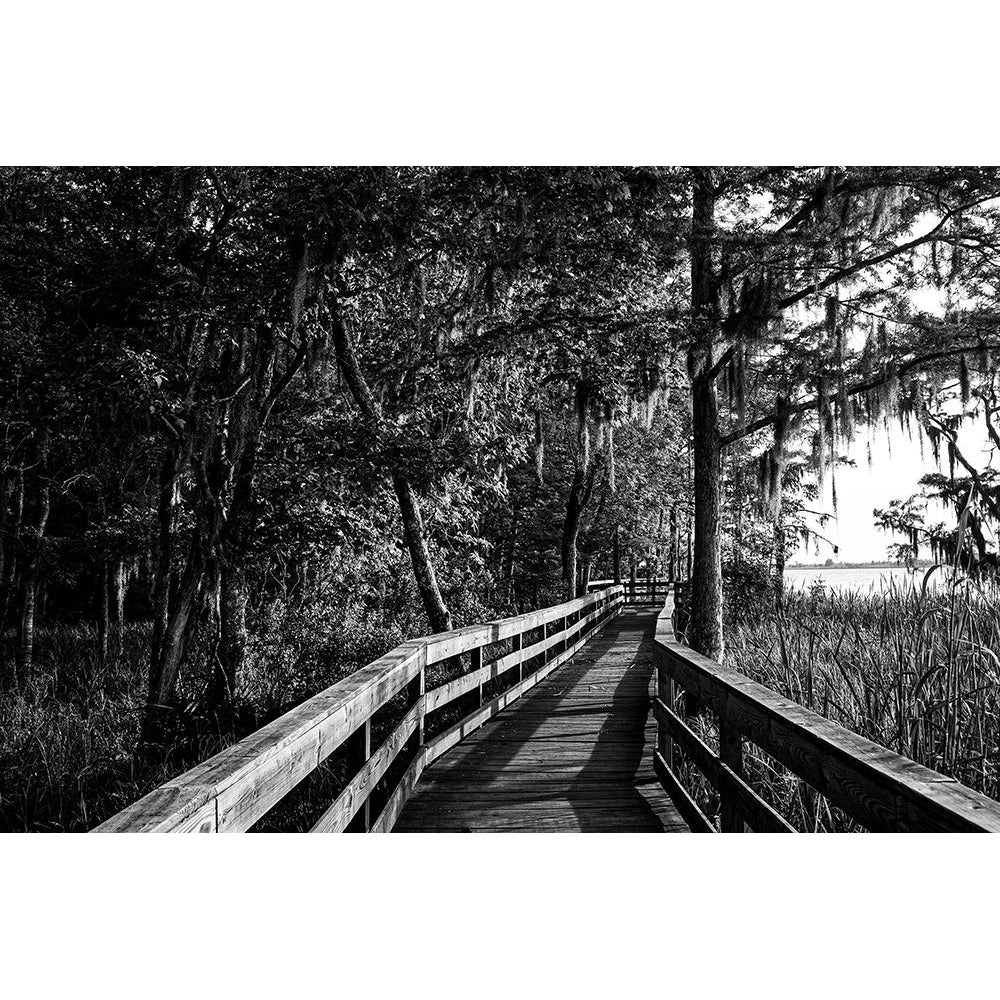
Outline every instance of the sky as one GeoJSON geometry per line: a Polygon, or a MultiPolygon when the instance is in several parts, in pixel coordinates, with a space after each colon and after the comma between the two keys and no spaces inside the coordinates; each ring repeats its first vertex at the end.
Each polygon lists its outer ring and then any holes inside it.
{"type": "MultiPolygon", "coordinates": [[[[798,563],[823,563],[830,557],[836,562],[863,562],[883,560],[887,557],[887,545],[906,539],[875,528],[873,513],[874,508],[887,507],[892,499],[904,500],[918,491],[920,476],[937,469],[929,445],[925,440],[923,457],[914,424],[912,441],[894,419],[888,434],[881,425],[875,428],[858,428],[854,441],[840,452],[854,461],[855,467],[839,465],[836,472],[838,515],[819,530],[840,548],[836,556],[830,546],[821,542],[818,556],[812,543],[807,552],[801,547],[789,560],[798,563]],[[868,465],[867,444],[871,441],[872,465],[868,465]]],[[[968,422],[959,430],[958,447],[971,463],[981,468],[986,465],[989,453],[985,428],[981,417],[968,422]]],[[[930,520],[951,523],[955,520],[955,511],[936,505],[929,513],[930,520]]],[[[823,503],[815,508],[833,513],[831,489],[828,474],[823,503]]],[[[943,471],[947,471],[946,447],[942,446],[943,471]]]]}
{"type": "MultiPolygon", "coordinates": [[[[811,542],[807,551],[801,546],[789,560],[796,563],[823,563],[830,557],[836,562],[862,562],[886,560],[888,544],[907,540],[903,536],[877,529],[874,524],[873,509],[887,507],[892,500],[905,500],[919,491],[919,480],[926,472],[939,471],[926,438],[922,455],[914,420],[912,440],[893,418],[888,434],[882,424],[873,428],[858,427],[850,447],[839,446],[839,453],[855,461],[854,467],[839,465],[836,472],[838,509],[836,519],[817,529],[840,549],[835,555],[830,545],[821,542],[818,554],[811,542]],[[872,464],[868,463],[867,447],[871,443],[872,464]]],[[[991,455],[983,415],[979,414],[959,428],[958,445],[964,456],[978,468],[985,468],[991,455]]],[[[910,294],[915,309],[942,316],[944,310],[944,292],[931,288],[922,288],[910,294]]],[[[955,511],[935,503],[928,510],[928,520],[954,524],[955,511]]],[[[833,514],[831,489],[828,475],[823,502],[816,508],[833,514]]],[[[947,472],[947,448],[941,443],[942,471],[947,472]]]]}

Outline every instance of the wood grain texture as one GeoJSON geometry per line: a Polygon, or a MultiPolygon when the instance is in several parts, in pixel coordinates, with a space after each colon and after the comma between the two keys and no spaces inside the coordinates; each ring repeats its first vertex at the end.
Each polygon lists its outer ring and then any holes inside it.
{"type": "Polygon", "coordinates": [[[558,670],[538,680],[530,674],[518,703],[484,721],[480,728],[427,768],[396,823],[396,831],[687,831],[687,826],[654,774],[652,752],[655,730],[649,709],[655,612],[629,609],[616,616],[582,649],[569,648],[567,660],[558,670]]]}
{"type": "Polygon", "coordinates": [[[153,792],[96,828],[96,832],[174,832],[181,829],[195,811],[215,812],[215,831],[245,831],[358,729],[370,716],[422,672],[425,647],[420,641],[403,645],[272,722],[232,747],[228,748],[153,792]]]}
{"type": "Polygon", "coordinates": [[[339,832],[345,829],[358,811],[366,806],[368,796],[412,735],[417,730],[424,713],[424,704],[418,700],[373,755],[367,758],[361,768],[312,828],[311,832],[339,832]]]}

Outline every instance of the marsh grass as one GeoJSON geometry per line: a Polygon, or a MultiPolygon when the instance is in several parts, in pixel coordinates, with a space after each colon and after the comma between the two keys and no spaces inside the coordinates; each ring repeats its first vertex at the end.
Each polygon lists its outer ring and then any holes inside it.
{"type": "MultiPolygon", "coordinates": [[[[928,571],[915,585],[894,581],[883,591],[836,593],[815,586],[810,592],[786,592],[780,611],[770,596],[762,595],[726,622],[727,664],[773,690],[890,749],[995,798],[1000,797],[1000,598],[996,588],[945,574],[939,566],[928,571]]],[[[856,828],[846,816],[765,754],[752,747],[745,760],[749,781],[800,830],[847,830],[856,828]]],[[[698,720],[706,741],[714,744],[715,734],[711,721],[698,720]]]]}
{"type": "MultiPolygon", "coordinates": [[[[164,753],[151,761],[137,755],[147,682],[150,630],[148,623],[130,624],[123,637],[121,656],[102,664],[94,629],[84,624],[38,630],[35,661],[30,677],[5,675],[6,684],[0,686],[0,831],[82,831],[91,829],[145,794],[374,660],[426,627],[416,601],[390,609],[351,599],[298,605],[279,600],[259,607],[254,615],[246,668],[237,692],[235,728],[224,731],[200,707],[208,680],[203,637],[196,637],[180,686],[164,753]]],[[[343,787],[349,776],[346,751],[338,751],[256,826],[257,830],[307,829],[343,787]]],[[[459,622],[482,621],[512,613],[509,608],[492,608],[470,597],[452,602],[459,622]]],[[[373,727],[373,746],[377,746],[406,710],[405,695],[394,700],[373,727]]],[[[428,684],[438,684],[457,670],[452,664],[442,664],[428,672],[428,684]]],[[[443,709],[435,723],[442,728],[455,719],[443,709]]]]}
{"type": "MultiPolygon", "coordinates": [[[[198,708],[207,679],[204,666],[195,654],[180,687],[169,740],[162,756],[150,763],[136,753],[144,704],[150,636],[148,623],[130,625],[124,633],[121,655],[102,665],[96,635],[90,626],[62,626],[38,631],[34,667],[29,677],[10,678],[0,690],[0,831],[82,831],[92,828],[149,791],[249,733],[403,641],[408,629],[418,630],[416,616],[381,614],[351,603],[337,609],[266,607],[257,616],[245,675],[237,695],[237,730],[225,732],[198,708]]],[[[336,786],[344,766],[334,759],[327,775],[336,786]]]]}

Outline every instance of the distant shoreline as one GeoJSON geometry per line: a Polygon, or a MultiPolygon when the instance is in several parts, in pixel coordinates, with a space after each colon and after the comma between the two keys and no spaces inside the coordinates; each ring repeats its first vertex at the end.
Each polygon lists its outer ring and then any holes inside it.
{"type": "MultiPolygon", "coordinates": [[[[842,562],[831,564],[818,563],[806,564],[787,564],[785,569],[804,570],[869,569],[888,569],[907,568],[906,563],[882,561],[865,563],[849,562],[842,562]]],[[[915,569],[926,569],[933,565],[932,561],[924,560],[919,560],[910,565],[915,569]]]]}

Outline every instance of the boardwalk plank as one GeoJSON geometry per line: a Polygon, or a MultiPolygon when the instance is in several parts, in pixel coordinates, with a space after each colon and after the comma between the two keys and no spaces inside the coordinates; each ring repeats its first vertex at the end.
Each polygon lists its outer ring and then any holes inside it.
{"type": "Polygon", "coordinates": [[[685,823],[656,778],[653,767],[655,728],[650,711],[650,686],[653,668],[652,640],[656,610],[628,609],[608,624],[578,655],[427,768],[394,828],[400,832],[429,832],[688,831],[685,823]]]}

